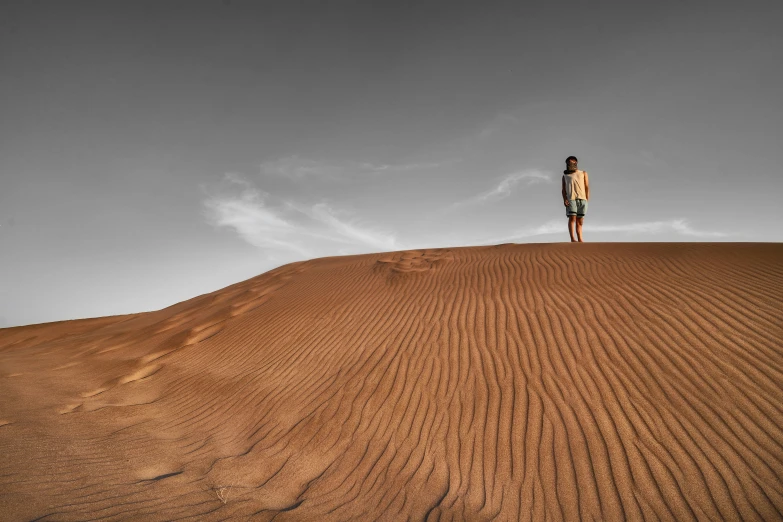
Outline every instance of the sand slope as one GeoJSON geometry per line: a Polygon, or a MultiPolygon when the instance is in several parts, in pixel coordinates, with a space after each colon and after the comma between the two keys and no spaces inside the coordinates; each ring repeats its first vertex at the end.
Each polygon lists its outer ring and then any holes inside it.
{"type": "Polygon", "coordinates": [[[5,520],[518,520],[781,520],[783,508],[783,244],[567,243],[425,250],[319,259],[287,265],[225,289],[152,313],[0,329],[0,519],[5,520]]]}

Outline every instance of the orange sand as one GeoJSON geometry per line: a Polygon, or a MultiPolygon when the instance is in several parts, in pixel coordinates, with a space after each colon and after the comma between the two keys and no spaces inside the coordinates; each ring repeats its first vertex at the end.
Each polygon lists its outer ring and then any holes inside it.
{"type": "Polygon", "coordinates": [[[286,265],[251,279],[155,312],[0,329],[0,520],[9,520],[308,520],[781,520],[783,509],[783,244],[721,243],[563,243],[441,249],[323,258],[286,265]]]}

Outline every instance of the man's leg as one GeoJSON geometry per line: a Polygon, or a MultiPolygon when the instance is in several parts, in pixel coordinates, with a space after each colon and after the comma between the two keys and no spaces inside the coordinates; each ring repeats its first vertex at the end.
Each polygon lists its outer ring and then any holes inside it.
{"type": "Polygon", "coordinates": [[[582,231],[583,221],[584,217],[576,217],[576,231],[578,239],[578,242],[583,242],[582,235],[582,231]]]}
{"type": "Polygon", "coordinates": [[[574,230],[576,222],[576,216],[572,215],[568,217],[568,228],[571,241],[572,242],[576,242],[574,230]]]}

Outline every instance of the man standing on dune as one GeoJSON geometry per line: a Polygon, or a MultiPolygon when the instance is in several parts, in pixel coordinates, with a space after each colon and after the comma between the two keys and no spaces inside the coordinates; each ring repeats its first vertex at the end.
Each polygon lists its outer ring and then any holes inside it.
{"type": "Polygon", "coordinates": [[[589,195],[588,173],[577,169],[577,158],[574,156],[569,156],[566,160],[566,167],[562,179],[562,195],[566,209],[566,213],[568,220],[568,228],[571,242],[583,242],[582,235],[582,230],[583,220],[587,210],[589,195]],[[576,240],[574,229],[576,229],[576,240]]]}

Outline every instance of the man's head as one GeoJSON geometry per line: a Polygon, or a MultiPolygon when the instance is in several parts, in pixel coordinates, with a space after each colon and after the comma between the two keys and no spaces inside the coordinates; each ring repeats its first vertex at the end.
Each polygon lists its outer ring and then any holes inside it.
{"type": "Polygon", "coordinates": [[[570,156],[566,159],[566,163],[567,171],[572,172],[576,170],[578,161],[576,157],[574,156],[570,156]]]}

